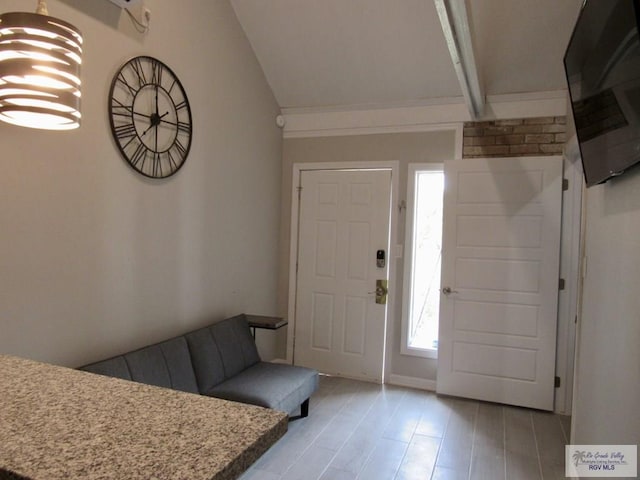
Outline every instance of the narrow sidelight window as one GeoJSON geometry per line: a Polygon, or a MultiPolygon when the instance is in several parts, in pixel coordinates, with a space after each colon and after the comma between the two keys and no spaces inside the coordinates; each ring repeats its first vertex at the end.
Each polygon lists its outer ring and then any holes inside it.
{"type": "Polygon", "coordinates": [[[405,236],[405,258],[402,342],[402,353],[433,358],[437,358],[442,242],[444,175],[442,164],[411,164],[409,168],[409,174],[407,192],[407,208],[405,236]]]}

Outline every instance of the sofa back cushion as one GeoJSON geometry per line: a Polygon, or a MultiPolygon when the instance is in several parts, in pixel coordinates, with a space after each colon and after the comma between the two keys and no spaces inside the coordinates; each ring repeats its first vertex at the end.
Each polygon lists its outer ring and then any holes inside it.
{"type": "Polygon", "coordinates": [[[156,386],[174,389],[192,393],[199,393],[186,340],[184,337],[176,337],[162,343],[153,345],[122,355],[81,367],[81,369],[90,372],[156,386]]]}
{"type": "Polygon", "coordinates": [[[173,389],[179,390],[192,393],[199,393],[199,391],[191,360],[190,353],[185,336],[181,336],[169,340],[159,344],[165,359],[171,381],[171,385],[173,389]]]}
{"type": "Polygon", "coordinates": [[[261,361],[254,338],[251,333],[245,314],[241,314],[228,320],[233,324],[233,328],[236,335],[236,339],[243,355],[245,368],[247,368],[261,361]]]}
{"type": "Polygon", "coordinates": [[[162,351],[158,345],[153,345],[125,354],[124,356],[130,371],[132,380],[136,382],[168,388],[171,388],[171,380],[162,351]]]}
{"type": "Polygon", "coordinates": [[[219,322],[209,327],[219,349],[224,367],[225,379],[229,379],[247,368],[260,361],[260,358],[254,341],[244,315],[240,315],[219,322]]]}
{"type": "Polygon", "coordinates": [[[208,327],[207,327],[185,334],[191,355],[191,359],[198,387],[200,393],[207,391],[225,379],[224,370],[221,357],[216,343],[208,327]]]}
{"type": "Polygon", "coordinates": [[[193,393],[199,393],[190,358],[190,354],[185,337],[176,337],[162,343],[153,345],[128,353],[124,355],[133,381],[193,393]]]}
{"type": "Polygon", "coordinates": [[[256,346],[244,315],[238,315],[185,335],[191,354],[191,358],[200,393],[208,392],[215,386],[260,361],[256,346]]]}
{"type": "Polygon", "coordinates": [[[97,374],[128,380],[132,380],[127,363],[124,358],[124,356],[117,356],[112,358],[81,367],[82,370],[97,374]]]}
{"type": "Polygon", "coordinates": [[[255,342],[251,334],[245,315],[239,315],[158,344],[151,345],[129,353],[85,366],[80,369],[92,372],[147,384],[194,393],[204,393],[260,361],[255,342]]]}

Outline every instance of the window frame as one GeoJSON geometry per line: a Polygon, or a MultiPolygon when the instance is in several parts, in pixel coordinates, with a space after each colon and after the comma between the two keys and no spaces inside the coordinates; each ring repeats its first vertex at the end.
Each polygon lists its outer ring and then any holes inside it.
{"type": "Polygon", "coordinates": [[[403,260],[403,292],[402,311],[401,334],[401,353],[405,355],[434,359],[438,358],[438,348],[425,348],[411,347],[408,343],[409,337],[408,333],[409,329],[411,297],[413,273],[413,236],[415,224],[415,214],[416,173],[423,171],[440,171],[444,173],[444,163],[411,163],[408,165],[406,206],[405,215],[404,262],[403,260]]]}

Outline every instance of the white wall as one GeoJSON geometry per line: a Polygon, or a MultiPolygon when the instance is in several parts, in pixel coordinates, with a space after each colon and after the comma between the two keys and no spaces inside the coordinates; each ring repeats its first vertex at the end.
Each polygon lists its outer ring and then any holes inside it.
{"type": "Polygon", "coordinates": [[[572,443],[577,444],[640,444],[640,172],[639,167],[606,184],[586,189],[585,253],[587,258],[587,268],[583,291],[582,312],[578,331],[572,443]]]}
{"type": "MultiPolygon", "coordinates": [[[[74,366],[157,341],[239,312],[276,314],[282,133],[273,123],[278,108],[261,70],[227,0],[192,0],[188,2],[144,1],[152,10],[151,31],[145,35],[136,33],[124,12],[107,0],[49,0],[49,13],[75,25],[84,35],[82,127],[72,132],[46,132],[0,124],[0,352],[74,366]],[[136,55],[153,55],[169,65],[181,79],[191,103],[194,126],[192,149],[185,165],[174,177],[153,182],[139,175],[123,162],[111,137],[107,114],[107,96],[112,77],[123,62],[136,55]]],[[[35,2],[3,0],[1,12],[35,9],[35,2]]]]}

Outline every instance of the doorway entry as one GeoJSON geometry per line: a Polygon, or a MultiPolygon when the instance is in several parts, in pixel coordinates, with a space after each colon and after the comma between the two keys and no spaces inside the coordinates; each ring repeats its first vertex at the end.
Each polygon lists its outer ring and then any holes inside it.
{"type": "Polygon", "coordinates": [[[300,169],[297,181],[297,219],[295,244],[294,310],[292,355],[294,364],[314,368],[324,373],[381,383],[384,379],[388,301],[389,262],[392,170],[388,168],[378,169],[337,169],[300,169]]]}

